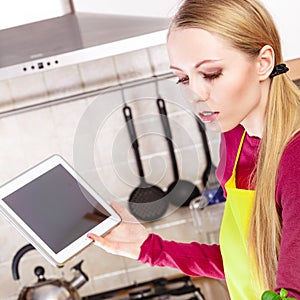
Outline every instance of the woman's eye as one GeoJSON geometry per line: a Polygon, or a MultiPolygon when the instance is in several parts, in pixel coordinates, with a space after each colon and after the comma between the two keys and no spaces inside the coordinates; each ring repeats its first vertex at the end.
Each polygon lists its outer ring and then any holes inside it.
{"type": "Polygon", "coordinates": [[[217,73],[207,74],[203,74],[203,78],[205,79],[212,80],[216,79],[222,75],[222,73],[220,72],[215,72],[217,73]]]}
{"type": "Polygon", "coordinates": [[[189,80],[189,78],[187,77],[183,77],[185,78],[179,78],[177,82],[175,83],[178,84],[188,84],[189,80]]]}

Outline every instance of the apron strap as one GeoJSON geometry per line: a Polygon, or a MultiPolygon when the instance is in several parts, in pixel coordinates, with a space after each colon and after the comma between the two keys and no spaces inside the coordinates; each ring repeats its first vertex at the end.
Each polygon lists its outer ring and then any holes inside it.
{"type": "Polygon", "coordinates": [[[235,180],[236,176],[236,169],[237,165],[240,155],[242,148],[243,143],[246,135],[246,131],[245,129],[242,135],[238,149],[235,160],[234,166],[232,172],[232,174],[228,181],[225,184],[225,190],[228,187],[236,188],[236,184],[235,180]]]}

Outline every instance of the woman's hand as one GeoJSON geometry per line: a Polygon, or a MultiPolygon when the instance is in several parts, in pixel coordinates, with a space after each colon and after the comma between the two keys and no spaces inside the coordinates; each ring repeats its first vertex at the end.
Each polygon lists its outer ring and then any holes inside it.
{"type": "Polygon", "coordinates": [[[140,252],[140,248],[143,243],[147,238],[149,234],[145,227],[133,216],[129,212],[126,208],[115,202],[112,202],[111,205],[114,210],[119,214],[122,220],[120,224],[105,235],[101,237],[91,233],[88,234],[88,237],[94,240],[95,245],[99,246],[107,252],[110,253],[127,257],[134,259],[138,259],[140,252]]]}

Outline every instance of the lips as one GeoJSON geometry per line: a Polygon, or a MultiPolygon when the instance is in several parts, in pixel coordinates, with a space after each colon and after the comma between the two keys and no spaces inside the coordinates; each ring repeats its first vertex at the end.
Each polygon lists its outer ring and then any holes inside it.
{"type": "Polygon", "coordinates": [[[199,112],[198,115],[202,121],[202,122],[206,123],[210,123],[215,121],[219,112],[207,111],[201,111],[203,112],[199,112]]]}

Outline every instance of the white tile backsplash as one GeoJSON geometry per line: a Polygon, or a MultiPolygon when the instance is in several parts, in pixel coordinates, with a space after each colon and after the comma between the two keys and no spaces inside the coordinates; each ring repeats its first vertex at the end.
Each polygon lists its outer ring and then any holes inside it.
{"type": "Polygon", "coordinates": [[[0,147],[1,151],[0,160],[1,169],[0,176],[0,184],[4,183],[21,172],[25,168],[29,166],[25,158],[25,154],[24,150],[22,146],[22,136],[23,132],[22,127],[19,127],[17,119],[18,120],[16,116],[9,116],[11,117],[1,118],[0,121],[0,147]]]}
{"type": "Polygon", "coordinates": [[[54,106],[50,107],[51,115],[55,129],[55,133],[61,141],[65,138],[74,137],[77,131],[78,125],[87,107],[87,102],[83,99],[84,100],[80,100],[73,102],[69,102],[54,106]]]}
{"type": "Polygon", "coordinates": [[[9,82],[7,81],[0,81],[0,112],[8,110],[13,109],[13,104],[11,92],[9,88],[9,82]]]}
{"type": "Polygon", "coordinates": [[[102,197],[108,201],[117,200],[128,199],[129,195],[133,190],[139,183],[138,176],[134,176],[131,172],[136,172],[134,163],[130,162],[126,163],[114,165],[107,165],[95,170],[91,170],[87,172],[83,172],[82,175],[89,183],[102,197]]]}
{"type": "Polygon", "coordinates": [[[83,84],[84,91],[94,90],[111,86],[118,84],[117,74],[115,68],[114,62],[112,57],[109,57],[98,60],[91,61],[79,64],[79,68],[83,84]]]}
{"type": "Polygon", "coordinates": [[[159,46],[151,47],[147,49],[149,57],[153,72],[153,75],[157,75],[167,73],[170,71],[169,66],[170,68],[168,57],[167,49],[165,44],[159,46]]]}
{"type": "Polygon", "coordinates": [[[156,84],[152,82],[141,85],[133,86],[129,88],[125,88],[124,91],[125,99],[128,105],[130,105],[134,109],[136,105],[137,109],[143,107],[142,111],[144,114],[148,113],[152,113],[157,111],[156,104],[155,100],[156,102],[157,96],[158,98],[156,84]]]}
{"type": "Polygon", "coordinates": [[[45,81],[42,73],[34,74],[27,76],[20,77],[9,80],[9,86],[14,105],[14,108],[18,108],[26,106],[44,102],[48,100],[48,93],[46,87],[45,81]]]}
{"type": "MultiPolygon", "coordinates": [[[[121,91],[108,92],[102,91],[99,95],[66,103],[54,105],[0,118],[0,168],[0,185],[52,154],[60,154],[73,166],[106,201],[116,200],[127,207],[129,195],[139,183],[139,179],[136,164],[122,112],[123,104],[121,91]]],[[[165,45],[154,47],[82,64],[57,69],[8,81],[0,81],[0,110],[5,110],[26,105],[73,95],[163,73],[168,71],[167,55],[165,45]]],[[[96,247],[90,247],[78,255],[61,269],[54,268],[38,254],[28,254],[22,261],[22,283],[14,282],[10,275],[10,265],[14,253],[28,242],[0,215],[0,278],[2,285],[0,292],[0,299],[15,299],[22,285],[27,284],[34,279],[32,271],[36,265],[42,263],[46,265],[47,276],[63,276],[70,279],[70,269],[79,259],[84,259],[83,268],[90,278],[89,282],[80,289],[80,294],[85,295],[108,290],[153,278],[178,274],[178,270],[167,268],[152,268],[139,262],[108,254],[96,247]]],[[[150,83],[143,86],[124,88],[125,101],[131,106],[139,140],[141,157],[147,181],[166,189],[173,180],[170,158],[156,104],[157,90],[155,83],[150,83]]],[[[193,119],[185,111],[180,92],[172,80],[159,83],[159,93],[166,98],[180,174],[186,179],[192,180],[199,186],[204,166],[204,156],[200,135],[193,119]]],[[[160,234],[166,238],[189,241],[199,238],[191,224],[191,216],[188,208],[179,208],[170,204],[166,214],[156,222],[144,223],[149,230],[160,234]]],[[[219,135],[208,134],[214,162],[218,161],[218,149],[219,135]]]]}
{"type": "Polygon", "coordinates": [[[1,226],[0,227],[0,234],[1,232],[0,239],[1,251],[0,260],[0,264],[3,263],[11,263],[12,261],[13,255],[17,252],[18,248],[28,244],[27,240],[12,226],[7,222],[7,223],[1,226]]]}
{"type": "Polygon", "coordinates": [[[151,66],[148,57],[146,49],[143,49],[125,54],[118,55],[114,57],[117,73],[121,84],[129,80],[133,80],[138,79],[150,77],[153,75],[151,66]]]}
{"type": "Polygon", "coordinates": [[[83,92],[83,87],[82,78],[81,78],[78,65],[72,65],[70,66],[62,67],[57,69],[49,70],[43,73],[44,78],[49,98],[50,100],[69,96],[83,92]]]}
{"type": "Polygon", "coordinates": [[[18,126],[21,131],[21,137],[23,141],[34,139],[36,139],[41,136],[44,137],[51,137],[55,136],[55,130],[56,130],[51,109],[48,107],[46,107],[17,115],[16,118],[18,126]]]}

